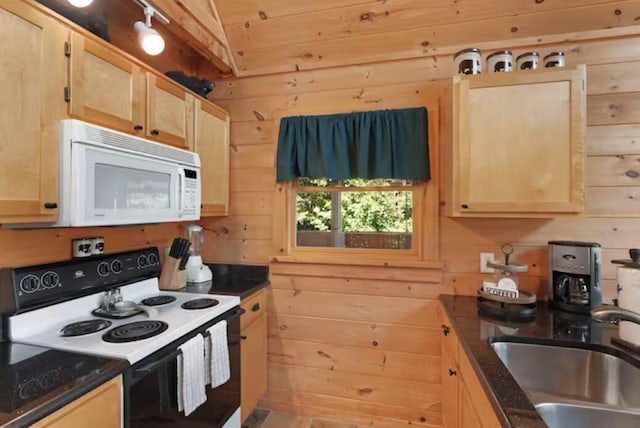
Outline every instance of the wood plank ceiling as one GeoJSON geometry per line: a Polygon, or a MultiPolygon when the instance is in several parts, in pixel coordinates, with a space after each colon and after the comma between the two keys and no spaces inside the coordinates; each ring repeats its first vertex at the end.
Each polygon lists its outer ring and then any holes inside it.
{"type": "Polygon", "coordinates": [[[271,0],[215,0],[236,66],[238,76],[246,76],[411,58],[451,54],[465,47],[495,46],[495,41],[504,41],[506,46],[533,46],[551,41],[571,40],[572,33],[619,28],[621,34],[639,33],[640,0],[509,0],[499,1],[467,0],[334,0],[311,1],[271,0]]]}

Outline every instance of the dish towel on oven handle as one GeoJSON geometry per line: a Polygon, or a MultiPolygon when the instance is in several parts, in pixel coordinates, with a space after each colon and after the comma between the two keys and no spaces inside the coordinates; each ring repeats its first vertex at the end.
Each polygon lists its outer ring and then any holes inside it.
{"type": "Polygon", "coordinates": [[[206,364],[205,373],[205,383],[208,384],[210,383],[212,388],[222,385],[230,379],[230,368],[227,333],[227,321],[224,320],[217,323],[213,326],[207,329],[207,336],[205,346],[205,360],[206,364]]]}
{"type": "Polygon", "coordinates": [[[178,411],[184,411],[186,417],[189,415],[207,400],[204,380],[205,374],[205,365],[203,357],[204,353],[204,339],[202,335],[198,334],[181,345],[177,348],[181,351],[177,358],[177,381],[178,411]]]}

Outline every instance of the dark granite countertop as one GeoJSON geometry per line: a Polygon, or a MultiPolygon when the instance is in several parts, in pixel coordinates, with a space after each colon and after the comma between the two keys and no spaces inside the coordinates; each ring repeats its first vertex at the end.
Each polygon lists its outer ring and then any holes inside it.
{"type": "Polygon", "coordinates": [[[203,284],[200,286],[188,286],[180,291],[199,293],[234,295],[239,296],[242,300],[250,296],[261,289],[269,285],[269,271],[267,266],[236,265],[226,264],[208,264],[213,273],[213,280],[211,284],[203,284]]]}
{"type": "MultiPolygon", "coordinates": [[[[617,326],[605,325],[591,320],[589,316],[571,314],[549,308],[546,302],[538,302],[535,318],[522,322],[508,322],[478,313],[476,297],[441,295],[440,299],[451,321],[463,348],[478,376],[496,412],[504,427],[527,428],[547,427],[530,401],[490,346],[490,342],[502,340],[541,344],[553,342],[565,346],[604,350],[622,358],[639,367],[640,363],[638,356],[611,344],[611,337],[617,337],[617,326]]],[[[549,365],[551,369],[554,363],[550,361],[549,365]]]]}
{"type": "Polygon", "coordinates": [[[108,359],[54,350],[43,347],[4,342],[0,342],[0,427],[26,427],[62,407],[123,372],[129,364],[124,360],[108,359]]]}

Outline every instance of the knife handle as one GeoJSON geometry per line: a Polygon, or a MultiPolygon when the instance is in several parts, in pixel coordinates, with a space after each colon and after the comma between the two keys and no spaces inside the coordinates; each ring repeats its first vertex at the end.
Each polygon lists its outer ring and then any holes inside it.
{"type": "Polygon", "coordinates": [[[188,261],[189,257],[189,255],[188,250],[182,257],[179,264],[178,269],[180,271],[184,270],[188,261]]]}

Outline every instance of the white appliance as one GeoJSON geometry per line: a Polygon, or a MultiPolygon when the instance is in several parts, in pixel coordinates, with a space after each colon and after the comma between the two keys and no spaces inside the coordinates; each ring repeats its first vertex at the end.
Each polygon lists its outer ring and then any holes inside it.
{"type": "MultiPolygon", "coordinates": [[[[640,314],[640,265],[635,267],[623,266],[617,267],[617,276],[618,304],[620,308],[627,309],[640,314]]],[[[640,325],[627,321],[620,321],[619,326],[619,337],[624,341],[635,346],[640,346],[640,325]]]]}
{"type": "Polygon", "coordinates": [[[58,221],[53,224],[32,224],[25,227],[68,227],[140,224],[181,221],[191,221],[200,219],[201,190],[199,154],[194,153],[77,120],[62,120],[60,124],[60,144],[58,221]]]}
{"type": "Polygon", "coordinates": [[[202,245],[204,241],[203,228],[197,224],[194,224],[186,226],[187,238],[191,243],[189,251],[189,257],[186,266],[186,281],[187,285],[196,286],[202,286],[206,283],[211,283],[213,275],[211,269],[203,263],[201,253],[202,245]]]}
{"type": "Polygon", "coordinates": [[[0,287],[8,293],[0,303],[7,335],[11,342],[42,346],[60,350],[128,361],[129,365],[123,374],[125,405],[124,428],[146,427],[145,421],[161,418],[169,425],[181,426],[185,420],[204,426],[239,428],[240,386],[240,315],[244,312],[239,306],[240,300],[238,296],[164,291],[159,289],[158,278],[160,267],[157,247],[140,250],[17,269],[5,269],[0,272],[0,287]],[[206,387],[207,400],[188,417],[179,410],[174,398],[179,384],[175,376],[180,346],[198,334],[207,337],[207,330],[222,321],[226,322],[230,380],[216,388],[206,387]],[[121,306],[111,300],[111,295],[123,300],[121,306]]]}
{"type": "Polygon", "coordinates": [[[169,296],[177,298],[169,303],[155,306],[151,316],[144,313],[121,319],[108,319],[110,326],[94,334],[66,337],[60,334],[65,326],[78,322],[101,319],[92,314],[92,310],[99,307],[103,293],[98,293],[10,317],[9,322],[10,339],[16,342],[106,357],[125,359],[133,364],[193,330],[238,305],[240,301],[237,296],[215,295],[163,291],[159,291],[157,277],[121,287],[123,300],[140,303],[147,298],[162,296],[169,296]],[[161,334],[142,340],[118,343],[104,341],[101,336],[106,331],[129,323],[153,320],[165,322],[168,326],[161,334]],[[186,310],[181,307],[185,302],[197,299],[214,299],[220,302],[210,309],[186,310]],[[50,320],[45,324],[41,320],[50,320]]]}

